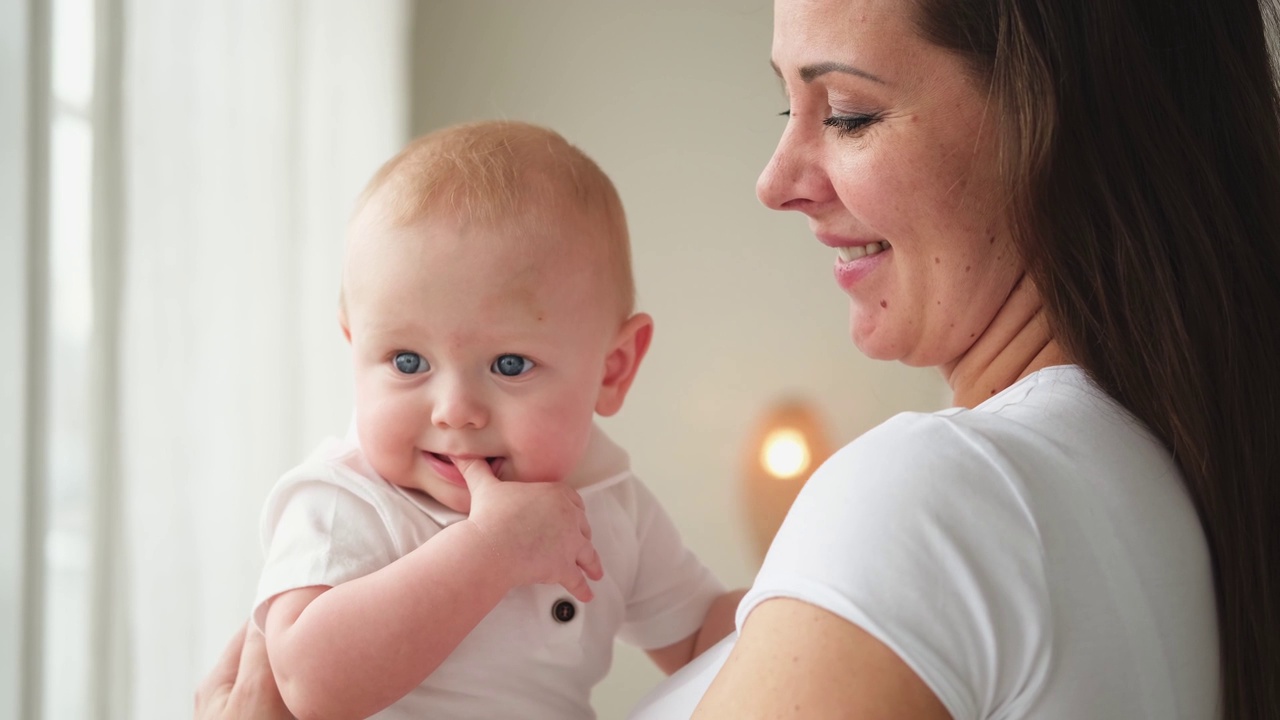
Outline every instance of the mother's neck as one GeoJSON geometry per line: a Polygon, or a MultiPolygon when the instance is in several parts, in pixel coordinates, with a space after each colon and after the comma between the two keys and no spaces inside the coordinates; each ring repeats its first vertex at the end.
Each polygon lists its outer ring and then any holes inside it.
{"type": "Polygon", "coordinates": [[[1024,275],[1015,285],[1009,296],[988,326],[966,353],[955,361],[940,368],[952,390],[954,405],[972,408],[1030,374],[1043,368],[1070,362],[1052,335],[1039,293],[1030,278],[1024,275]]]}

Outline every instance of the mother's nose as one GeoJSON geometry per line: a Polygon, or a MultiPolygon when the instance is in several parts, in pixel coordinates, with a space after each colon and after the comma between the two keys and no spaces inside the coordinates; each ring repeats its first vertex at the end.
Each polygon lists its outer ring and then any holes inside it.
{"type": "Polygon", "coordinates": [[[756,194],[761,203],[773,210],[795,210],[804,211],[816,204],[834,198],[834,190],[818,159],[815,144],[821,140],[801,138],[793,120],[783,135],[774,153],[759,176],[756,186],[756,194]]]}

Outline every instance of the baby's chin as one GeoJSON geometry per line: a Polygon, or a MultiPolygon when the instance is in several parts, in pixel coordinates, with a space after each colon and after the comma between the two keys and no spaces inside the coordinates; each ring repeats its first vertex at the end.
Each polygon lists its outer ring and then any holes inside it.
{"type": "Polygon", "coordinates": [[[414,484],[403,487],[420,492],[450,510],[466,515],[470,513],[471,497],[469,491],[463,487],[447,486],[434,491],[414,484]]]}
{"type": "Polygon", "coordinates": [[[459,498],[441,498],[433,496],[435,500],[450,510],[465,515],[469,515],[470,509],[470,495],[459,498]]]}
{"type": "Polygon", "coordinates": [[[439,478],[434,481],[416,476],[412,472],[404,474],[382,474],[383,479],[387,482],[402,489],[427,497],[449,509],[464,514],[468,514],[470,509],[470,494],[466,487],[440,483],[439,478]]]}
{"type": "Polygon", "coordinates": [[[509,460],[499,478],[505,482],[538,483],[551,483],[568,480],[578,469],[577,465],[566,467],[534,467],[522,466],[509,460]]]}

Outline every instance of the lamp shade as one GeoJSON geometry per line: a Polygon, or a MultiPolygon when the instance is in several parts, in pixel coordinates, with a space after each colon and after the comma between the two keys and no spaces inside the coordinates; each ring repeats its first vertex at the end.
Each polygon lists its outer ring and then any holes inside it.
{"type": "Polygon", "coordinates": [[[775,403],[761,415],[745,449],[742,472],[744,505],[752,544],[758,560],[762,558],[797,494],[814,469],[829,457],[832,451],[828,435],[817,411],[811,404],[799,399],[787,399],[775,403]]]}

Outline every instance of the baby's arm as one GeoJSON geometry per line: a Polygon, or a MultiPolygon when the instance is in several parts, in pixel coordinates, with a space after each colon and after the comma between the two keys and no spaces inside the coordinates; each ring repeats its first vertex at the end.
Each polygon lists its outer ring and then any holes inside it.
{"type": "Polygon", "coordinates": [[[463,521],[450,526],[406,556],[373,573],[333,588],[311,587],[291,590],[275,597],[267,610],[265,628],[269,657],[281,693],[291,711],[300,718],[327,717],[366,717],[400,699],[434,670],[513,586],[509,573],[492,572],[493,552],[473,524],[463,521]]]}
{"type": "Polygon", "coordinates": [[[584,575],[598,580],[602,575],[599,558],[589,540],[590,532],[579,496],[561,483],[499,483],[482,461],[461,468],[472,492],[472,511],[468,519],[451,525],[405,556],[372,573],[338,586],[300,588],[276,595],[268,608],[264,625],[273,673],[289,709],[300,718],[327,717],[364,718],[400,699],[432,673],[511,588],[534,583],[559,583],[584,603],[592,597],[584,575]]]}
{"type": "Polygon", "coordinates": [[[647,651],[648,655],[663,672],[669,675],[678,670],[725,637],[734,629],[736,608],[747,589],[738,589],[723,593],[712,602],[708,609],[701,627],[696,631],[682,640],[664,647],[647,651]]]}

